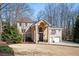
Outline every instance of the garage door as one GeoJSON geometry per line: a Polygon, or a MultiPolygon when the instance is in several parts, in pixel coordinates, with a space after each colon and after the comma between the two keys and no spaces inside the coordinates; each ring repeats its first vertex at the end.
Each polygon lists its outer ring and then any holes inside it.
{"type": "Polygon", "coordinates": [[[60,37],[54,37],[54,42],[58,43],[60,41],[60,37]]]}

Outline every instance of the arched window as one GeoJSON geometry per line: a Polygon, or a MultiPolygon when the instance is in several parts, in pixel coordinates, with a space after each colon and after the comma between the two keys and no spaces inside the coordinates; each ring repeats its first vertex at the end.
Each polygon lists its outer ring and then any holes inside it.
{"type": "Polygon", "coordinates": [[[43,31],[42,27],[39,27],[39,32],[43,32],[43,31]]]}

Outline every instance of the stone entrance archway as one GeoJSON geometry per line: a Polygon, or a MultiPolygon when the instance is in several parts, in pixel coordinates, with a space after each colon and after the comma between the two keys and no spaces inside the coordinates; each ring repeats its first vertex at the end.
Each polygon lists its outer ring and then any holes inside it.
{"type": "Polygon", "coordinates": [[[35,33],[35,39],[36,43],[41,42],[39,41],[43,42],[48,41],[48,23],[42,20],[38,22],[35,26],[35,31],[36,35],[35,33]]]}

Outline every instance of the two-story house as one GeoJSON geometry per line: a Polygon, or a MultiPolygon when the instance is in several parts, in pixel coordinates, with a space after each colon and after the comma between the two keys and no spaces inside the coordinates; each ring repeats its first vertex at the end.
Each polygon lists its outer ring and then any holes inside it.
{"type": "Polygon", "coordinates": [[[55,28],[51,27],[51,23],[50,25],[46,20],[42,20],[35,22],[34,22],[29,18],[24,17],[24,18],[19,19],[17,22],[17,27],[20,33],[24,34],[24,38],[26,38],[23,40],[28,41],[30,41],[31,40],[36,43],[41,42],[47,42],[51,44],[52,43],[57,43],[62,41],[62,28],[55,28]]]}

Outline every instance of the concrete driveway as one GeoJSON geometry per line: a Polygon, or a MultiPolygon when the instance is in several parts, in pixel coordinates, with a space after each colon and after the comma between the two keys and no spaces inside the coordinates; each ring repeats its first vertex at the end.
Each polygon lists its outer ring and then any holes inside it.
{"type": "Polygon", "coordinates": [[[18,56],[79,56],[79,48],[78,47],[74,47],[60,46],[55,45],[41,44],[11,44],[13,45],[9,45],[9,47],[13,48],[14,52],[15,55],[18,56]]]}

